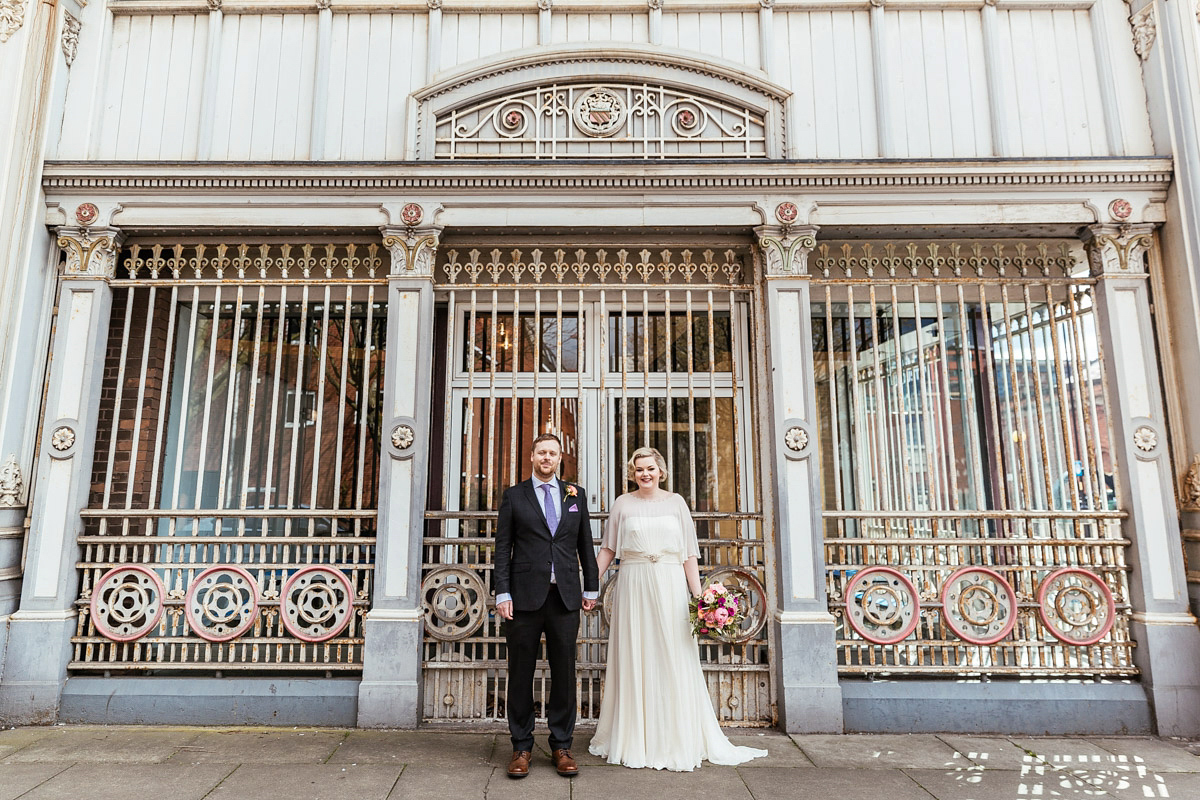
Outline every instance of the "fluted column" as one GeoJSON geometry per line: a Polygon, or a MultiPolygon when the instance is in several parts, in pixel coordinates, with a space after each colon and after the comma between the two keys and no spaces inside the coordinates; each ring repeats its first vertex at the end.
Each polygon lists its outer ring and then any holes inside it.
{"type": "Polygon", "coordinates": [[[770,412],[762,417],[766,443],[762,473],[773,477],[774,485],[767,488],[774,500],[775,536],[779,581],[778,606],[774,611],[773,630],[778,655],[776,677],[781,721],[788,732],[841,732],[843,726],[841,693],[836,670],[835,620],[828,610],[825,592],[817,440],[816,400],[810,338],[811,322],[808,257],[815,245],[816,226],[807,225],[796,202],[784,201],[771,206],[778,223],[755,228],[764,277],[770,412]]]}
{"type": "Polygon", "coordinates": [[[0,685],[0,716],[9,722],[29,723],[50,722],[56,718],[71,651],[70,638],[76,626],[75,600],[77,593],[77,538],[82,528],[79,510],[87,505],[112,295],[110,284],[123,234],[115,228],[82,226],[58,229],[58,244],[65,252],[48,388],[37,459],[37,477],[30,505],[31,522],[26,571],[19,608],[10,619],[9,644],[0,685]]]}
{"type": "Polygon", "coordinates": [[[1200,629],[1189,611],[1178,515],[1168,448],[1148,292],[1147,251],[1153,244],[1153,225],[1098,225],[1085,229],[1082,236],[1093,275],[1099,279],[1096,296],[1099,331],[1108,383],[1114,454],[1122,490],[1121,505],[1130,513],[1124,524],[1126,536],[1134,543],[1127,556],[1131,567],[1130,595],[1133,608],[1132,631],[1137,644],[1133,654],[1151,701],[1159,735],[1200,735],[1200,629]]]}
{"type": "Polygon", "coordinates": [[[388,293],[388,328],[384,383],[385,432],[381,469],[375,581],[372,608],[364,622],[364,671],[359,693],[358,724],[362,727],[416,727],[422,717],[421,680],[421,646],[423,623],[421,608],[421,554],[430,448],[430,392],[433,356],[433,270],[442,227],[428,223],[441,207],[408,202],[398,213],[403,224],[380,229],[391,259],[388,293]]]}

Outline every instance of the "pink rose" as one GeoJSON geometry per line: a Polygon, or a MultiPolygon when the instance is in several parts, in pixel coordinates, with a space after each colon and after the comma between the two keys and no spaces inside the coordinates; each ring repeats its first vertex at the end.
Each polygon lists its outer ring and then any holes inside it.
{"type": "Polygon", "coordinates": [[[723,627],[728,621],[730,617],[728,610],[722,607],[717,609],[714,613],[715,623],[718,627],[723,627]]]}
{"type": "Polygon", "coordinates": [[[716,614],[712,611],[706,611],[702,616],[707,623],[711,625],[715,625],[716,614]]]}
{"type": "Polygon", "coordinates": [[[719,594],[723,595],[727,593],[727,589],[719,582],[714,582],[709,588],[713,591],[719,594]]]}

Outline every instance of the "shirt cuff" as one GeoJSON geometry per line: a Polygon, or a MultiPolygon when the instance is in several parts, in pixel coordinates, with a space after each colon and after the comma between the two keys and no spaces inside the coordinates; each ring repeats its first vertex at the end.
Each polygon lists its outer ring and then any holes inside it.
{"type": "Polygon", "coordinates": [[[512,598],[510,593],[503,593],[496,596],[496,604],[498,605],[504,602],[511,602],[512,598]]]}
{"type": "Polygon", "coordinates": [[[594,600],[598,599],[599,595],[599,591],[584,591],[582,594],[583,599],[594,600]]]}

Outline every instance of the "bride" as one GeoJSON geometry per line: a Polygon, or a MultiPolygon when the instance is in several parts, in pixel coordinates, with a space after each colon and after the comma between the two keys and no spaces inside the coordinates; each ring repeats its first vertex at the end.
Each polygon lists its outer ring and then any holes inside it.
{"type": "Polygon", "coordinates": [[[666,461],[656,448],[638,448],[628,462],[628,474],[638,488],[617,498],[610,512],[597,562],[601,576],[616,557],[621,561],[613,595],[605,687],[598,726],[589,748],[591,753],[626,766],[691,772],[705,759],[716,765],[736,765],[767,754],[766,750],[732,745],[719,727],[699,661],[699,650],[689,622],[688,595],[699,596],[702,585],[697,564],[699,553],[695,527],[683,497],[658,487],[666,476],[666,461]]]}

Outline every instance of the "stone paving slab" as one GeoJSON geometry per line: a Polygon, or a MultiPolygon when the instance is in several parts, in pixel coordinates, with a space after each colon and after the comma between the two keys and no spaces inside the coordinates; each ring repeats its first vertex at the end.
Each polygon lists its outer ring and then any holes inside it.
{"type": "Polygon", "coordinates": [[[949,768],[970,765],[967,758],[933,734],[835,735],[797,735],[791,737],[817,768],[874,769],[898,769],[903,768],[928,769],[949,768]]]}
{"type": "Polygon", "coordinates": [[[42,727],[36,728],[28,727],[26,728],[0,729],[0,760],[5,757],[43,738],[52,732],[52,728],[42,727]]]}
{"type": "Polygon", "coordinates": [[[1088,740],[1118,757],[1117,763],[1144,764],[1148,769],[1160,772],[1200,772],[1200,756],[1193,754],[1184,748],[1159,739],[1148,737],[1121,737],[1117,738],[1101,738],[1088,740]]]}
{"type": "Polygon", "coordinates": [[[1146,800],[1151,797],[1157,800],[1197,800],[1200,796],[1200,773],[1152,773],[1143,777],[1128,773],[1118,775],[1110,775],[1100,783],[1107,795],[1119,800],[1146,800]]]}
{"type": "MultiPolygon", "coordinates": [[[[344,740],[328,760],[329,764],[420,764],[428,766],[476,766],[488,764],[495,746],[495,734],[489,734],[410,731],[364,731],[349,731],[344,740]]],[[[509,763],[507,755],[503,764],[509,763]]]]}
{"type": "MultiPolygon", "coordinates": [[[[538,758],[536,754],[531,764],[530,773],[525,778],[515,779],[509,778],[506,773],[507,759],[503,767],[495,767],[486,788],[486,800],[528,800],[533,797],[539,800],[569,800],[573,797],[578,798],[578,787],[573,788],[576,794],[572,795],[573,785],[582,778],[568,778],[558,775],[550,761],[538,758]]],[[[588,771],[594,779],[596,774],[601,772],[608,773],[610,768],[593,767],[588,771]]],[[[627,796],[624,800],[634,800],[627,796]]]]}
{"type": "Polygon", "coordinates": [[[168,796],[173,800],[201,800],[235,768],[231,765],[220,764],[204,765],[155,764],[89,764],[72,765],[30,791],[20,796],[20,800],[128,800],[132,798],[157,798],[168,796]]]}
{"type": "Polygon", "coordinates": [[[755,800],[932,800],[932,796],[901,770],[875,768],[868,772],[864,770],[836,768],[800,769],[765,767],[738,771],[755,800]]]}
{"type": "Polygon", "coordinates": [[[1050,800],[1060,798],[1067,800],[1103,800],[1110,797],[1082,778],[1044,764],[1021,770],[970,768],[958,770],[904,770],[905,774],[931,796],[940,800],[1050,800]]]}
{"type": "MultiPolygon", "coordinates": [[[[612,765],[582,770],[579,776],[568,781],[573,784],[572,800],[641,800],[645,798],[686,798],[690,800],[755,800],[759,795],[753,795],[737,769],[730,767],[717,767],[706,764],[694,772],[676,772],[648,769],[633,769],[612,765]]],[[[789,800],[796,800],[797,794],[788,795],[789,800]]],[[[493,794],[489,789],[488,800],[493,800],[493,794]]],[[[523,797],[539,797],[535,793],[523,797]]],[[[787,773],[798,771],[784,768],[787,773]]],[[[524,779],[512,783],[525,783],[524,779]]],[[[518,797],[523,795],[514,794],[509,796],[518,797]]]]}
{"type": "Polygon", "coordinates": [[[347,735],[344,731],[286,730],[282,731],[225,731],[203,732],[181,747],[166,763],[228,763],[232,764],[325,763],[334,753],[347,735]]]}
{"type": "Polygon", "coordinates": [[[12,764],[10,765],[0,765],[0,800],[13,800],[70,767],[68,765],[60,764],[12,764]]]}
{"type": "MultiPolygon", "coordinates": [[[[249,764],[240,766],[221,782],[204,800],[248,800],[252,798],[298,800],[387,800],[401,775],[401,768],[383,765],[311,765],[303,764],[274,766],[249,764]]],[[[125,794],[123,800],[137,795],[125,794]]]]}
{"type": "Polygon", "coordinates": [[[1046,764],[1038,756],[1030,754],[1007,738],[994,736],[975,736],[939,734],[940,739],[975,764],[990,769],[1020,770],[1046,764]]]}
{"type": "Polygon", "coordinates": [[[89,727],[57,727],[49,729],[48,734],[7,756],[0,763],[30,763],[53,762],[63,763],[86,762],[145,764],[161,763],[177,753],[182,746],[190,744],[202,733],[199,729],[120,728],[89,727]]]}
{"type": "Polygon", "coordinates": [[[1090,764],[1110,759],[1113,753],[1088,739],[1064,737],[1008,737],[1019,748],[1033,753],[1046,762],[1060,768],[1086,767],[1090,764]]]}
{"type": "Polygon", "coordinates": [[[390,800],[417,800],[425,798],[446,798],[450,800],[484,800],[487,794],[489,782],[496,779],[496,768],[489,765],[478,765],[448,769],[444,767],[415,764],[406,765],[390,796],[390,800]]]}

